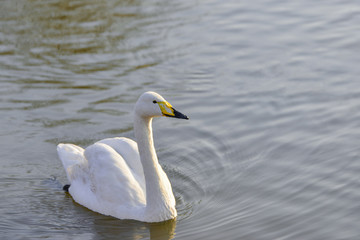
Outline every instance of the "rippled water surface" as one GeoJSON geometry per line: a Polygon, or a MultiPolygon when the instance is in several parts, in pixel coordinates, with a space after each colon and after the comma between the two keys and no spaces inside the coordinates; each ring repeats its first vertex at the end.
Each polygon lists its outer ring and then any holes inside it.
{"type": "Polygon", "coordinates": [[[360,239],[360,67],[360,4],[356,1],[337,0],[323,1],[242,0],[182,1],[152,0],[148,1],[90,0],[3,0],[0,9],[0,141],[1,145],[0,172],[0,232],[3,239],[258,239],[360,239]],[[117,219],[95,213],[75,203],[61,188],[67,183],[66,176],[56,152],[56,145],[61,142],[71,142],[84,147],[106,137],[125,136],[133,139],[132,110],[139,95],[148,90],[159,92],[179,110],[190,116],[190,121],[160,118],[154,121],[155,144],[161,164],[172,182],[179,215],[176,220],[153,224],[117,219]]]}

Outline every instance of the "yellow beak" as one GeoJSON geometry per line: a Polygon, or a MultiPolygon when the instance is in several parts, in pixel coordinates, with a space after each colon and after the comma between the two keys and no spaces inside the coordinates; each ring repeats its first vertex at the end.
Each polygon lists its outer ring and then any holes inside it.
{"type": "Polygon", "coordinates": [[[160,106],[161,111],[164,116],[177,118],[186,119],[190,119],[187,116],[179,112],[173,108],[171,104],[166,101],[161,101],[163,102],[158,102],[159,108],[160,106]]]}

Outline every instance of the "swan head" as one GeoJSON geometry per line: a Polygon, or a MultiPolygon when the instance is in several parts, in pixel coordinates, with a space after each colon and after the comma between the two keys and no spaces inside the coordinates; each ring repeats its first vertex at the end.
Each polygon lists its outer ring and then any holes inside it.
{"type": "Polygon", "coordinates": [[[163,116],[184,119],[189,119],[187,116],[181,113],[174,109],[170,103],[165,100],[162,96],[154,92],[149,91],[142,94],[139,98],[135,106],[135,114],[139,115],[139,116],[147,118],[148,117],[158,117],[163,116]]]}

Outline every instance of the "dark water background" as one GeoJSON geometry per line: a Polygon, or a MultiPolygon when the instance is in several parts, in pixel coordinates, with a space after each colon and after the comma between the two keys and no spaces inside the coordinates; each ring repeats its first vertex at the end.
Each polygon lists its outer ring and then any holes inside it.
{"type": "Polygon", "coordinates": [[[0,7],[0,216],[1,239],[205,239],[322,239],[360,239],[360,205],[360,2],[345,0],[313,1],[307,0],[284,1],[280,0],[180,1],[154,0],[147,1],[91,0],[3,0],[0,7]],[[148,90],[159,92],[179,110],[190,116],[191,120],[159,119],[154,120],[155,143],[160,161],[173,185],[179,215],[176,220],[155,224],[119,220],[92,212],[75,203],[60,189],[66,182],[66,176],[56,152],[58,142],[70,142],[84,146],[106,137],[123,136],[133,138],[132,110],[139,95],[148,90]]]}

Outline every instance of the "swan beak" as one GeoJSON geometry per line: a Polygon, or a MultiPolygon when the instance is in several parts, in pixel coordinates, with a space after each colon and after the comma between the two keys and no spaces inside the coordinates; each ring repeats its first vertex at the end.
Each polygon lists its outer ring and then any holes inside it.
{"type": "Polygon", "coordinates": [[[184,114],[174,109],[171,105],[171,104],[165,101],[161,102],[158,102],[159,108],[160,106],[161,111],[164,116],[177,118],[184,119],[188,120],[189,118],[184,114]]]}

